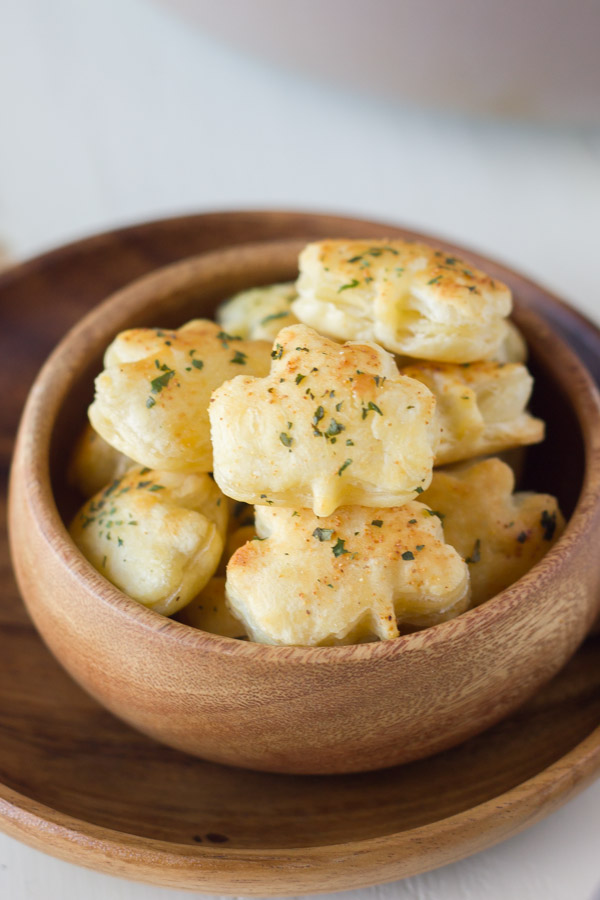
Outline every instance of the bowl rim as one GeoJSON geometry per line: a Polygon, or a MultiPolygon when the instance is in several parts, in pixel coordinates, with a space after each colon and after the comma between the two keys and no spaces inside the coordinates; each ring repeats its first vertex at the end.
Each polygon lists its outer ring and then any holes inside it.
{"type": "MultiPolygon", "coordinates": [[[[555,369],[569,371],[569,382],[562,382],[581,429],[585,461],[581,492],[562,536],[545,556],[521,578],[486,602],[449,621],[391,640],[340,646],[281,646],[242,641],[205,632],[164,616],[127,596],[97,571],[74,544],[58,510],[50,482],[49,449],[55,418],[66,398],[66,393],[86,355],[85,341],[106,330],[105,322],[127,301],[136,298],[139,309],[167,283],[172,293],[174,283],[188,285],[190,277],[205,278],[240,261],[249,264],[276,251],[296,255],[306,242],[296,239],[246,243],[199,254],[159,268],[127,284],[97,305],[67,332],[44,363],[30,390],[21,420],[15,453],[29,473],[27,498],[44,539],[57,557],[80,577],[93,597],[136,625],[192,650],[282,662],[332,664],[389,660],[400,653],[415,652],[452,638],[458,631],[479,630],[482,617],[490,623],[504,616],[550,582],[574,544],[584,536],[600,506],[600,393],[587,369],[574,352],[545,320],[515,298],[515,318],[535,326],[534,340],[538,350],[549,337],[552,341],[552,359],[555,369]]],[[[521,276],[499,262],[489,261],[501,274],[521,276]]],[[[542,295],[553,297],[545,288],[527,279],[542,295]]],[[[437,241],[415,233],[416,240],[437,241]]],[[[457,247],[467,258],[471,251],[457,247]]]]}

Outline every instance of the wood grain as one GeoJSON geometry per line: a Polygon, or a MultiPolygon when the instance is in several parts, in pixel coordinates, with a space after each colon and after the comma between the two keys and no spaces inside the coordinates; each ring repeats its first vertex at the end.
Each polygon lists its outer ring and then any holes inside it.
{"type": "MultiPolygon", "coordinates": [[[[383,772],[331,778],[267,775],[208,764],[161,746],[124,726],[91,700],[60,669],[33,632],[11,582],[4,543],[1,560],[4,590],[1,607],[0,752],[0,818],[6,831],[46,851],[108,872],[194,890],[265,895],[356,887],[413,874],[471,853],[511,834],[555,808],[596,773],[600,764],[600,695],[597,642],[587,642],[566,669],[518,713],[482,735],[437,757],[383,772]]],[[[28,346],[9,340],[3,359],[10,373],[19,358],[26,381],[56,338],[112,280],[109,290],[139,274],[144,255],[148,268],[178,257],[181,248],[202,249],[202,234],[224,244],[232,233],[226,215],[145,226],[120,241],[112,234],[69,248],[7,274],[0,283],[0,302],[28,346]],[[38,307],[50,334],[37,323],[38,307]],[[46,315],[53,302],[61,315],[46,315]],[[130,255],[137,240],[142,252],[130,255]]],[[[365,234],[364,223],[326,223],[320,232],[303,217],[244,214],[251,237],[281,236],[280,222],[303,238],[318,234],[365,234]]],[[[1,410],[3,464],[19,408],[14,396],[1,410]]],[[[553,307],[574,330],[579,319],[558,305],[553,307]]]]}

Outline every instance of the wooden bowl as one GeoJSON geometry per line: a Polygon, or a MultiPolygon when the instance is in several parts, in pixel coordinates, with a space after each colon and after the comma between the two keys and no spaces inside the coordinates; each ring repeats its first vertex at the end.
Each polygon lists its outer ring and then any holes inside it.
{"type": "Polygon", "coordinates": [[[294,278],[300,242],[248,245],[176,263],[136,282],[100,305],[66,336],[45,364],[31,391],[21,423],[13,465],[10,510],[11,546],[19,585],[34,623],[56,657],[86,690],[120,718],[166,744],[213,761],[267,771],[289,773],[340,773],[376,769],[424,757],[452,746],[492,725],[520,705],[563,666],[584,638],[598,612],[600,574],[593,549],[600,532],[600,406],[597,391],[581,362],[539,316],[517,303],[515,319],[529,340],[536,380],[534,412],[548,420],[548,441],[530,452],[524,484],[557,494],[569,521],[565,533],[544,559],[518,582],[482,606],[444,624],[388,642],[329,648],[273,647],[208,635],[162,617],[128,598],[96,572],[73,545],[65,527],[77,504],[64,483],[65,460],[84,418],[104,348],[119,330],[140,325],[175,326],[194,316],[211,316],[218,301],[245,287],[294,278]]]}

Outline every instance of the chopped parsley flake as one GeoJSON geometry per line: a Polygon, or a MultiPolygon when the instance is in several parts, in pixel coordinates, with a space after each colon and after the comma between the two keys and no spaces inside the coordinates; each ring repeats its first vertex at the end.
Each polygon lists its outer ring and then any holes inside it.
{"type": "Polygon", "coordinates": [[[327,541],[332,539],[334,529],[327,529],[318,527],[312,532],[313,536],[321,542],[327,541]]]}
{"type": "Polygon", "coordinates": [[[283,318],[289,315],[289,311],[280,311],[282,312],[274,313],[270,314],[264,317],[259,323],[263,325],[269,322],[283,318]]]}
{"type": "Polygon", "coordinates": [[[445,518],[445,514],[442,513],[436,510],[432,510],[428,509],[426,510],[425,511],[426,515],[431,516],[435,516],[442,520],[445,518]]]}
{"type": "Polygon", "coordinates": [[[337,292],[339,293],[343,291],[348,289],[352,289],[356,287],[360,284],[359,280],[353,278],[350,282],[345,284],[341,286],[340,287],[337,292]]]}
{"type": "Polygon", "coordinates": [[[408,550],[402,553],[402,559],[406,561],[414,560],[415,558],[413,553],[409,550],[408,550]]]}
{"type": "Polygon", "coordinates": [[[217,337],[221,342],[224,349],[228,349],[229,343],[230,341],[241,340],[243,339],[239,336],[234,336],[230,335],[224,331],[219,331],[217,337]]]}
{"type": "Polygon", "coordinates": [[[147,408],[151,408],[156,404],[156,400],[152,397],[148,397],[146,401],[146,406],[147,408]]]}
{"type": "Polygon", "coordinates": [[[415,488],[415,492],[418,494],[424,493],[423,492],[424,489],[421,486],[419,486],[415,488]]]}
{"type": "Polygon", "coordinates": [[[376,404],[371,401],[369,401],[368,405],[368,409],[374,411],[379,415],[383,415],[382,411],[381,410],[376,404]]]}
{"type": "Polygon", "coordinates": [[[194,368],[198,369],[199,370],[203,369],[205,363],[201,360],[196,359],[192,359],[191,361],[194,368]]]}
{"type": "Polygon", "coordinates": [[[372,526],[376,527],[381,528],[383,524],[383,520],[378,520],[380,519],[376,520],[373,520],[371,523],[372,526]]]}
{"type": "Polygon", "coordinates": [[[156,492],[164,489],[164,486],[159,484],[155,484],[150,487],[150,492],[156,492]]]}
{"type": "Polygon", "coordinates": [[[282,444],[287,447],[291,447],[293,442],[293,438],[289,434],[282,432],[279,437],[282,444]]]}
{"type": "Polygon", "coordinates": [[[332,547],[332,551],[335,557],[338,557],[345,554],[348,554],[349,552],[345,547],[345,540],[338,538],[335,545],[332,547]]]}
{"type": "Polygon", "coordinates": [[[326,433],[331,436],[339,434],[341,431],[345,430],[345,426],[338,422],[333,418],[332,418],[328,427],[326,433]]]}
{"type": "Polygon", "coordinates": [[[523,531],[521,531],[516,538],[519,543],[525,543],[528,537],[527,532],[523,531]]]}
{"type": "Polygon", "coordinates": [[[340,468],[337,473],[339,477],[340,476],[341,476],[345,469],[352,463],[352,459],[346,459],[342,466],[340,468]]]}
{"type": "Polygon", "coordinates": [[[236,350],[234,355],[230,361],[231,364],[236,364],[245,365],[247,361],[247,354],[238,350],[236,350]]]}
{"type": "Polygon", "coordinates": [[[550,541],[552,540],[556,529],[557,519],[556,510],[551,515],[547,510],[543,510],[541,517],[540,523],[544,532],[543,536],[544,540],[550,541]]]}
{"type": "Polygon", "coordinates": [[[312,420],[312,424],[316,427],[321,419],[324,417],[324,410],[322,406],[318,406],[316,410],[312,420]]]}
{"type": "Polygon", "coordinates": [[[283,353],[283,346],[278,343],[276,343],[274,348],[271,353],[271,358],[275,360],[281,358],[283,353]]]}
{"type": "Polygon", "coordinates": [[[304,375],[299,373],[299,374],[296,375],[295,382],[296,384],[300,384],[302,380],[307,376],[304,375]]]}
{"type": "Polygon", "coordinates": [[[151,387],[152,393],[160,393],[163,388],[167,386],[171,378],[175,375],[175,370],[167,368],[162,375],[158,376],[151,381],[151,387]]]}
{"type": "Polygon", "coordinates": [[[425,544],[418,544],[420,545],[416,545],[416,550],[419,552],[423,550],[421,549],[424,549],[425,544]]]}
{"type": "Polygon", "coordinates": [[[437,283],[441,280],[442,276],[443,275],[439,275],[427,281],[427,285],[432,285],[437,283]]]}
{"type": "Polygon", "coordinates": [[[471,564],[476,563],[480,561],[481,557],[480,553],[481,543],[480,539],[476,539],[473,550],[470,556],[465,559],[466,563],[471,564]]]}

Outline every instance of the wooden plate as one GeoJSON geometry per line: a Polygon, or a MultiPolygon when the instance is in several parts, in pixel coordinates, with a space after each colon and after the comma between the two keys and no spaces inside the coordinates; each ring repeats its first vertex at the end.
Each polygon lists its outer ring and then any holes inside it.
{"type": "MultiPolygon", "coordinates": [[[[82,692],[56,664],[29,623],[10,573],[5,530],[1,531],[0,562],[3,590],[0,606],[0,825],[7,833],[56,856],[109,873],[178,888],[226,894],[282,895],[360,887],[416,874],[456,860],[503,840],[548,814],[592,780],[600,768],[600,638],[589,639],[562,673],[515,716],[458,748],[428,760],[382,772],[339,777],[291,777],[253,773],[205,763],[160,746],[117,721],[82,692]]],[[[0,417],[0,455],[6,474],[14,431],[27,389],[44,357],[64,331],[91,306],[112,291],[153,268],[208,249],[253,240],[296,237],[412,235],[390,226],[309,214],[249,212],[192,216],[120,230],[63,248],[8,271],[0,279],[3,324],[0,357],[4,389],[0,417]]],[[[600,334],[592,324],[529,281],[473,254],[466,254],[492,274],[509,282],[515,293],[559,327],[599,378],[600,334]]],[[[434,240],[455,253],[456,247],[434,240]]]]}

